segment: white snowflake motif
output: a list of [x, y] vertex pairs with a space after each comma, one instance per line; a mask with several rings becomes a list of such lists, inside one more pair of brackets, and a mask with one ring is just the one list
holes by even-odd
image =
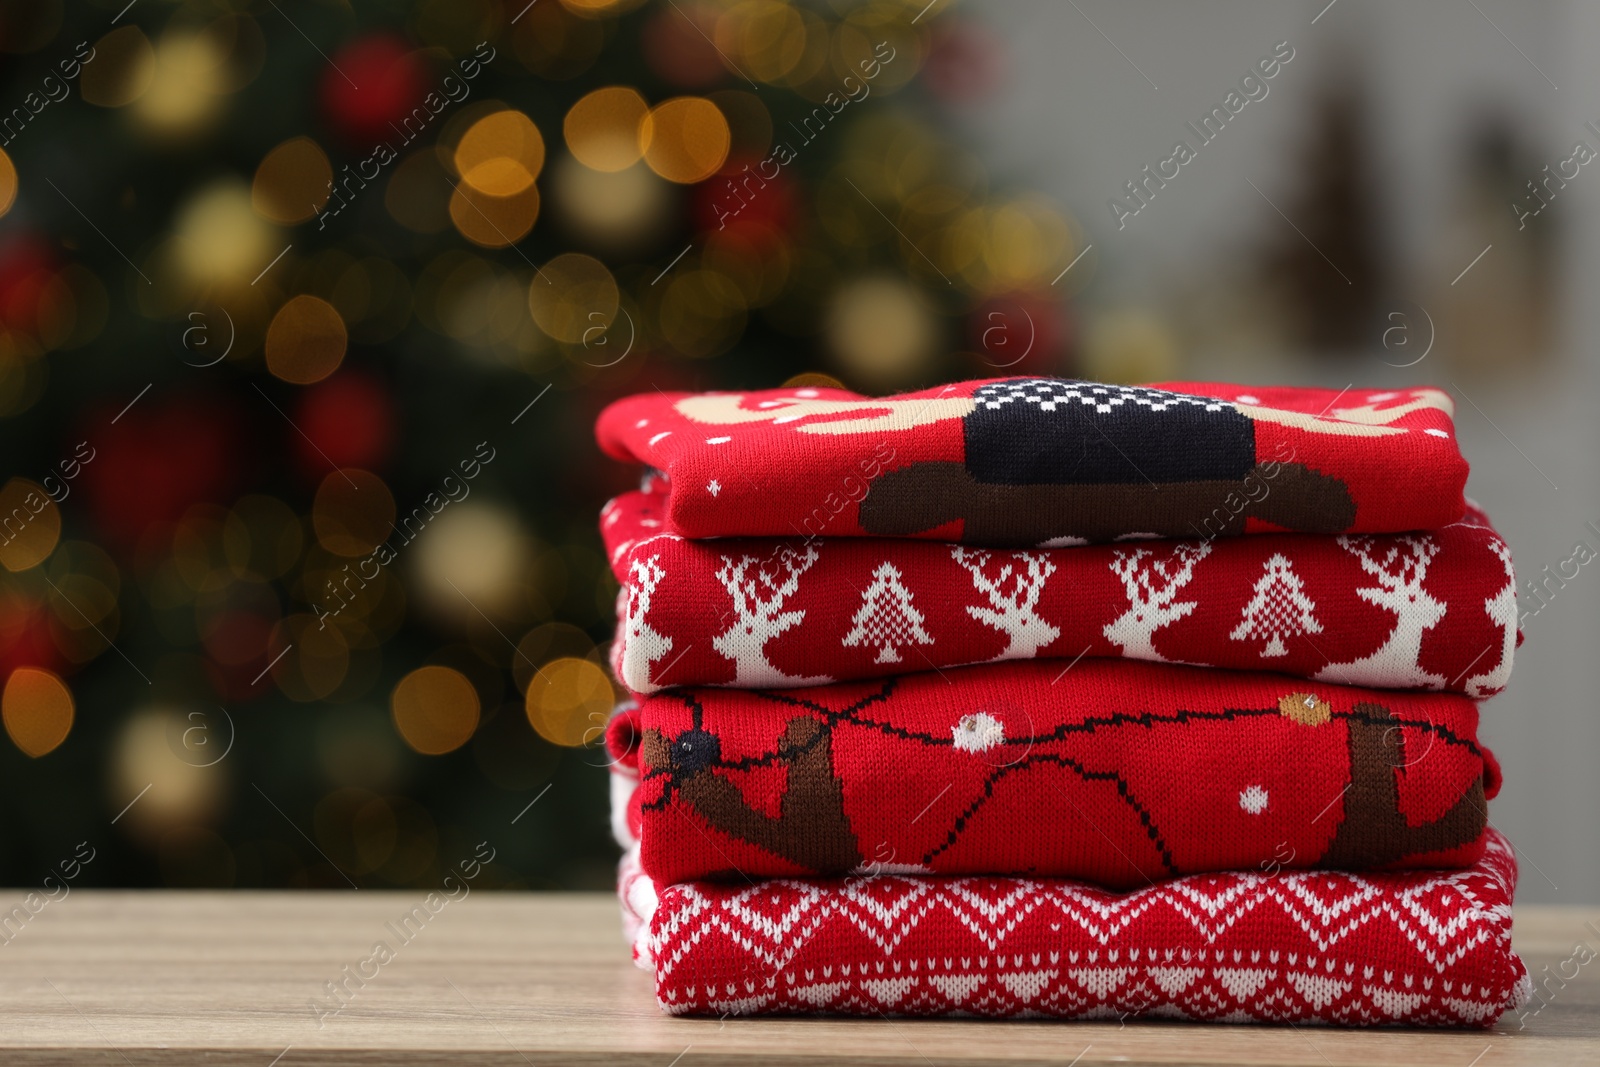
[[722, 488], [719, 481], [714, 479], [707, 484], [707, 491], [715, 498], [720, 492]]
[[1242, 810], [1253, 815], [1259, 815], [1268, 807], [1269, 795], [1266, 789], [1260, 785], [1252, 785], [1239, 793], [1239, 805]]
[[955, 748], [962, 751], [974, 753], [986, 751], [1005, 742], [1003, 724], [987, 713], [981, 712], [964, 716], [952, 729]]

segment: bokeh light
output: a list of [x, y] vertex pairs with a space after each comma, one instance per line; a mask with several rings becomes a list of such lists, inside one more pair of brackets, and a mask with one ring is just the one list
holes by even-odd
[[639, 131], [646, 162], [656, 173], [672, 182], [690, 184], [704, 180], [717, 172], [726, 160], [731, 142], [731, 135], [727, 121], [716, 105], [707, 99], [696, 97], [679, 97], [660, 104], [648, 113]]
[[225, 178], [204, 186], [181, 207], [175, 220], [174, 233], [178, 263], [186, 278], [196, 287], [210, 287], [231, 281], [243, 284], [259, 273], [277, 251], [273, 246], [270, 227], [255, 212], [249, 187], [237, 179]]
[[575, 747], [596, 741], [611, 712], [616, 695], [602, 667], [586, 659], [563, 657], [544, 664], [533, 676], [526, 691], [525, 708], [529, 722], [542, 737], [554, 744], [565, 747]]
[[641, 248], [656, 240], [673, 220], [668, 210], [671, 186], [641, 163], [613, 172], [594, 171], [565, 153], [553, 163], [550, 180], [552, 194], [560, 208], [556, 216], [565, 227], [588, 241], [622, 253]]
[[70, 733], [74, 718], [74, 705], [71, 692], [59, 677], [47, 670], [21, 667], [11, 673], [0, 696], [0, 717], [11, 740], [24, 753], [35, 758], [45, 755], [60, 745]]
[[620, 307], [620, 295], [614, 276], [598, 259], [578, 253], [566, 253], [553, 258], [543, 265], [528, 285], [528, 305], [534, 321], [545, 334], [557, 341], [579, 344], [590, 330], [608, 328]]
[[4, 216], [11, 208], [15, 200], [18, 190], [18, 176], [14, 165], [9, 155], [0, 148], [0, 217]]
[[122, 812], [117, 825], [136, 833], [156, 837], [173, 826], [203, 823], [211, 818], [225, 794], [228, 762], [201, 768], [183, 757], [174, 742], [191, 723], [180, 709], [162, 704], [134, 709], [117, 737], [106, 804], [112, 816]]
[[133, 103], [133, 111], [145, 125], [160, 135], [175, 136], [197, 131], [220, 113], [221, 95], [227, 88], [225, 74], [227, 59], [214, 36], [183, 28], [172, 28], [163, 35], [155, 51], [153, 73], [146, 88]]
[[509, 198], [523, 192], [533, 184], [543, 167], [545, 152], [543, 139], [538, 129], [524, 113], [510, 109], [492, 112], [474, 123], [457, 144], [454, 155], [454, 164], [464, 183], [475, 191], [497, 199]]
[[28, 570], [46, 559], [55, 548], [61, 532], [60, 508], [42, 486], [26, 478], [12, 477], [0, 489], [0, 565], [13, 572]]
[[595, 90], [582, 97], [568, 110], [563, 123], [563, 134], [571, 155], [591, 169], [603, 172], [621, 171], [639, 161], [643, 152], [641, 144], [642, 128], [650, 107], [634, 88], [614, 86]]
[[938, 341], [931, 312], [916, 288], [894, 277], [865, 278], [846, 286], [837, 293], [828, 314], [826, 332], [830, 350], [855, 379], [877, 387], [897, 385], [913, 377]]
[[[528, 540], [515, 514], [501, 504], [469, 500], [451, 505], [430, 524], [427, 537], [419, 540], [415, 548], [416, 571], [421, 593], [439, 613], [470, 623], [482, 621], [479, 611], [492, 617], [513, 616], [524, 599], [529, 563]], [[465, 490], [467, 484], [457, 481], [457, 493]]]
[[348, 339], [345, 323], [335, 307], [319, 297], [303, 294], [288, 300], [273, 317], [265, 338], [265, 356], [268, 370], [281, 380], [302, 385], [319, 381], [331, 374], [339, 367], [345, 355]]
[[318, 486], [312, 508], [312, 522], [318, 541], [330, 552], [343, 557], [359, 557], [367, 555], [390, 538], [396, 514], [394, 498], [381, 478], [371, 472], [356, 468], [341, 468], [326, 475]]
[[390, 702], [393, 721], [400, 735], [413, 749], [425, 755], [438, 755], [454, 751], [470, 739], [479, 721], [480, 711], [478, 694], [471, 683], [461, 672], [443, 666], [428, 666], [410, 672], [401, 679], [393, 691]]
[[257, 212], [274, 222], [294, 225], [313, 217], [328, 202], [333, 172], [327, 156], [316, 142], [302, 135], [280, 143], [265, 156], [257, 168], [252, 187], [252, 204]]
[[127, 25], [111, 31], [93, 44], [93, 61], [83, 67], [79, 77], [79, 91], [86, 103], [105, 108], [122, 107], [138, 99], [149, 87], [156, 74], [156, 52], [142, 30], [137, 25]]
[[539, 216], [540, 198], [536, 185], [530, 184], [517, 193], [507, 196], [495, 196], [463, 184], [457, 187], [452, 194], [448, 206], [449, 216], [460, 234], [473, 243], [488, 248], [500, 248], [512, 245], [528, 234]]

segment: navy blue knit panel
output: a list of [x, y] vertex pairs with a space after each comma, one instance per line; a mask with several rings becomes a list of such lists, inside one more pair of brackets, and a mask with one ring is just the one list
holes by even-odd
[[978, 482], [993, 484], [1086, 484], [1163, 483], [1241, 479], [1256, 466], [1253, 421], [1225, 401], [1139, 387], [1100, 384], [1067, 379], [1015, 379], [983, 386], [974, 393], [976, 408], [963, 419], [967, 468]]

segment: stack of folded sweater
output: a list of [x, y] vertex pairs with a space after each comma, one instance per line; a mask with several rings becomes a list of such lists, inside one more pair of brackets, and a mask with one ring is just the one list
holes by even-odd
[[637, 962], [651, 970], [665, 1012], [1037, 1015], [1487, 1026], [1525, 995], [1529, 980], [1510, 946], [1514, 855], [1486, 818], [1500, 770], [1477, 738], [1477, 700], [1505, 686], [1519, 635], [1510, 552], [1480, 511], [1468, 505], [1447, 395], [1431, 389], [1368, 393], [1190, 384], [1143, 388], [1035, 378], [966, 383], [882, 400], [808, 387], [739, 394], [642, 394], [610, 405], [596, 430], [606, 452], [648, 466], [642, 487], [607, 504], [601, 527], [621, 589], [613, 668], [635, 698], [612, 719], [614, 829], [625, 846], [620, 891]]

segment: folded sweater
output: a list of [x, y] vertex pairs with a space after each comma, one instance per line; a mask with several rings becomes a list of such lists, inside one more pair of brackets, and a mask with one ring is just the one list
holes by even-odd
[[614, 759], [640, 777], [622, 828], [640, 841], [643, 870], [658, 883], [877, 872], [1068, 877], [1122, 889], [1198, 872], [1240, 869], [1462, 867], [1483, 854], [1487, 799], [1499, 791], [1499, 767], [1476, 739], [1477, 705], [1463, 696], [1390, 692], [1298, 682], [1284, 677], [1161, 665], [1084, 660], [1075, 666], [1030, 662], [926, 672], [871, 682], [792, 690], [675, 689], [642, 698], [613, 717], [606, 739]]
[[1314, 537], [1293, 534], [1016, 551], [883, 539], [688, 540], [663, 532], [670, 496], [657, 478], [646, 489], [616, 498], [602, 512], [601, 527], [614, 572], [623, 586], [613, 655], [617, 674], [633, 691], [644, 693], [675, 685], [769, 686], [815, 684], [995, 660], [1039, 658], [1117, 657], [1280, 672], [1329, 682], [1492, 695], [1507, 683], [1518, 638], [1516, 586], [1509, 549], [1479, 510], [1426, 534]]
[[878, 400], [835, 389], [789, 388], [738, 394], [640, 394], [613, 403], [602, 412], [595, 432], [605, 452], [664, 472], [670, 488], [664, 514], [668, 530], [690, 538], [725, 536], [912, 536], [1002, 548], [1076, 543], [1128, 536], [1200, 537], [1279, 530], [1326, 533], [1395, 532], [1437, 528], [1461, 518], [1467, 466], [1456, 445], [1449, 396], [1436, 389], [1369, 391], [1179, 383], [1157, 387], [1117, 386], [1050, 378], [1014, 378], [962, 383]]
[[877, 875], [830, 881], [653, 884], [625, 857], [622, 883], [623, 907], [639, 930], [635, 960], [654, 973], [658, 1004], [669, 1014], [791, 1014], [1036, 1016], [1097, 1019], [1144, 1017], [1219, 1021], [1484, 1027], [1528, 999], [1532, 983], [1510, 943], [1516, 863], [1506, 839], [1490, 829], [1483, 855], [1469, 870], [1372, 874], [1266, 871], [1195, 875], [1119, 895], [1073, 881], [990, 877], [930, 878]]

